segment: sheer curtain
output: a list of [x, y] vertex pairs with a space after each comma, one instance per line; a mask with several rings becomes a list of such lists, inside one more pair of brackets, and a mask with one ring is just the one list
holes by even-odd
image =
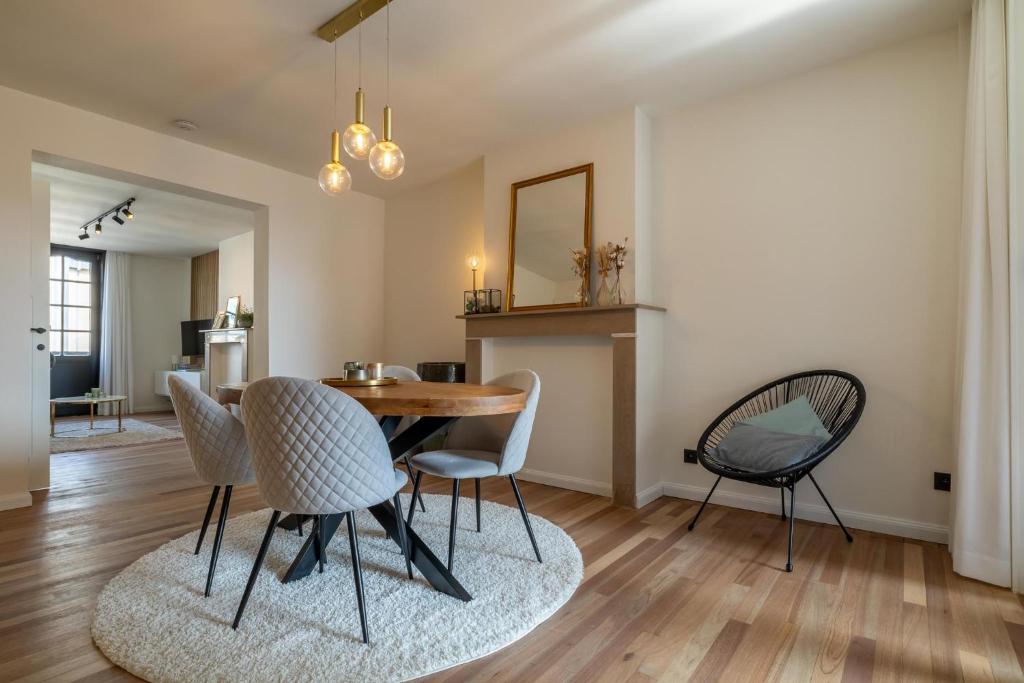
[[[125, 406], [126, 412], [131, 413], [133, 409], [131, 319], [130, 274], [130, 254], [108, 251], [105, 257], [102, 292], [100, 354], [100, 387], [108, 393], [128, 396]], [[113, 407], [105, 404], [102, 408], [102, 414], [112, 414]]]
[[1010, 401], [1011, 338], [1010, 235], [1008, 204], [1007, 93], [1005, 0], [975, 0], [973, 7], [964, 153], [960, 283], [960, 328], [957, 363], [956, 452], [951, 549], [954, 569], [959, 574], [1002, 586], [1011, 585]]

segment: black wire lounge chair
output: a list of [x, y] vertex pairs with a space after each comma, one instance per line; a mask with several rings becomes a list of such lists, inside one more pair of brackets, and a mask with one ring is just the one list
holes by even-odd
[[[786, 520], [785, 489], [789, 489], [790, 497], [787, 572], [792, 572], [795, 500], [795, 484], [804, 477], [809, 477], [850, 543], [853, 539], [810, 472], [847, 438], [861, 417], [867, 399], [863, 383], [852, 374], [835, 370], [815, 370], [794, 374], [774, 381], [752, 392], [731, 406], [715, 419], [702, 435], [698, 443], [697, 456], [701, 465], [718, 477], [689, 526], [692, 530], [722, 477], [779, 489], [782, 502], [782, 518]], [[717, 460], [713, 451], [737, 422], [778, 408], [802, 395], [806, 397], [831, 437], [800, 462], [772, 471], [749, 471]]]

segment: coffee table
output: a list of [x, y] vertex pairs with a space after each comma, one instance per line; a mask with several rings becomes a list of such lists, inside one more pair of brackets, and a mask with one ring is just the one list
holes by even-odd
[[94, 426], [95, 409], [98, 404], [117, 402], [118, 433], [125, 431], [122, 426], [123, 406], [128, 396], [122, 395], [110, 395], [102, 397], [90, 397], [84, 396], [62, 397], [50, 399], [50, 437], [55, 436], [56, 411], [57, 406], [62, 404], [69, 405], [89, 405], [89, 429], [93, 430]]

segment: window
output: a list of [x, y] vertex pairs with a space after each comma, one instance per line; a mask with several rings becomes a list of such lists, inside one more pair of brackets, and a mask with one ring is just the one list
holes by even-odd
[[88, 356], [93, 352], [94, 309], [98, 304], [94, 299], [95, 285], [99, 282], [95, 259], [90, 255], [77, 256], [64, 253], [50, 255], [50, 349], [53, 354], [65, 356]]

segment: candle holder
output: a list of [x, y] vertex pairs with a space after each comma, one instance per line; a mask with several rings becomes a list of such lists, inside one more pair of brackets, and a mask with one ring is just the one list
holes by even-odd
[[464, 291], [464, 313], [467, 315], [501, 312], [502, 291], [498, 289], [476, 289]]

